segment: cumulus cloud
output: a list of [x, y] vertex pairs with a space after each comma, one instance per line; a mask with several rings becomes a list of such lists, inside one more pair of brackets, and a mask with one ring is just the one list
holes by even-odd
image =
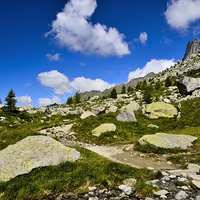
[[[61, 73], [56, 70], [54, 70], [47, 72], [43, 72], [39, 74], [37, 78], [41, 83], [44, 86], [52, 88], [55, 94], [62, 95], [63, 95], [66, 93], [71, 93], [75, 91], [85, 92], [86, 91], [94, 90], [98, 90], [102, 91], [113, 86], [114, 86], [114, 84], [110, 84], [100, 79], [95, 79], [93, 80], [89, 78], [79, 77], [74, 78], [74, 80], [70, 82], [68, 78], [68, 77]], [[50, 102], [48, 98], [46, 99], [42, 99], [42, 101]]]
[[52, 35], [54, 40], [63, 47], [65, 47], [71, 51], [77, 52], [81, 52], [85, 54], [90, 54], [88, 55], [94, 54], [102, 56], [118, 56], [120, 57], [124, 55], [130, 54], [129, 50], [128, 45], [124, 40], [125, 36], [122, 34], [120, 34], [116, 28], [108, 28], [104, 25], [98, 23], [94, 25], [88, 20], [94, 12], [97, 6], [96, 0], [70, 0], [65, 6], [62, 12], [58, 13], [56, 20], [52, 22], [52, 28], [49, 32], [45, 34], [45, 36]]
[[39, 105], [42, 106], [46, 106], [54, 103], [61, 104], [61, 99], [57, 96], [52, 96], [51, 100], [50, 98], [39, 98], [38, 101]]
[[148, 36], [146, 32], [141, 32], [143, 33], [140, 33], [139, 37], [139, 41], [143, 44], [145, 44], [148, 39]]
[[46, 53], [46, 57], [51, 61], [59, 61], [60, 59], [60, 53], [55, 53], [57, 54], [52, 55], [48, 53], [47, 55]]
[[32, 102], [32, 100], [30, 96], [26, 95], [24, 96], [16, 97], [16, 99], [19, 103], [26, 104], [31, 104]]
[[130, 72], [128, 76], [128, 81], [129, 81], [134, 78], [141, 77], [145, 76], [146, 75], [151, 72], [157, 73], [162, 71], [174, 65], [175, 64], [174, 59], [169, 60], [165, 59], [161, 59], [157, 60], [158, 59], [153, 59], [149, 62], [147, 62], [147, 63], [142, 69], [138, 68], [134, 71]]
[[38, 75], [37, 79], [41, 82], [42, 85], [48, 87], [53, 88], [55, 94], [62, 95], [66, 93], [70, 93], [71, 92], [71, 88], [70, 83], [68, 79], [65, 75], [61, 73], [56, 70], [54, 70], [47, 72], [43, 72], [39, 74]]
[[114, 84], [110, 84], [100, 79], [97, 79], [93, 80], [89, 78], [79, 77], [76, 78], [71, 82], [71, 86], [76, 90], [80, 90], [78, 91], [83, 92], [93, 90], [98, 90], [102, 91], [106, 89], [114, 86]]
[[166, 9], [165, 15], [167, 22], [170, 26], [176, 29], [186, 29], [189, 27], [190, 23], [194, 22], [200, 19], [200, 14], [199, 10], [200, 6], [200, 0], [170, 0], [170, 1], [167, 6], [167, 11]]

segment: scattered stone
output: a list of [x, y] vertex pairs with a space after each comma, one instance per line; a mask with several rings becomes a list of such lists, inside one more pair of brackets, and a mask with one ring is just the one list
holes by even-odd
[[131, 179], [127, 179], [123, 181], [124, 185], [128, 186], [133, 188], [137, 182], [137, 180], [133, 178], [129, 178]]
[[165, 195], [169, 193], [167, 190], [160, 190], [154, 193], [154, 194], [158, 196]]
[[150, 128], [154, 128], [158, 129], [159, 127], [159, 126], [152, 124], [150, 124], [146, 127]]
[[188, 194], [184, 191], [180, 191], [175, 195], [175, 199], [178, 200], [183, 200], [187, 198], [188, 196]]
[[118, 109], [118, 107], [113, 105], [111, 106], [110, 106], [108, 110], [107, 109], [106, 113], [116, 113]]
[[96, 116], [93, 112], [89, 111], [87, 111], [83, 113], [80, 117], [81, 119], [85, 119], [93, 116]]
[[95, 129], [91, 131], [93, 136], [99, 137], [102, 133], [109, 132], [114, 132], [116, 130], [116, 126], [112, 123], [105, 123], [101, 125], [96, 128]]
[[144, 145], [151, 144], [157, 147], [170, 149], [174, 148], [179, 147], [183, 149], [187, 149], [187, 148], [192, 146], [192, 142], [193, 142], [199, 138], [193, 136], [187, 135], [179, 135], [171, 134], [161, 133], [157, 133], [153, 135], [144, 135], [141, 139], [140, 137], [139, 141], [138, 141], [140, 145]]
[[29, 136], [24, 139], [20, 141], [13, 145], [10, 145], [6, 148], [0, 151], [0, 181], [7, 181], [19, 175], [29, 173], [32, 169], [43, 166], [57, 165], [62, 162], [69, 161], [75, 161], [81, 157], [80, 152], [76, 151], [74, 148], [70, 148], [65, 146], [59, 142], [55, 140], [50, 137], [44, 136]]
[[131, 101], [128, 105], [122, 107], [120, 110], [123, 111], [127, 108], [129, 110], [136, 111], [140, 109], [140, 105], [136, 102], [135, 101]]

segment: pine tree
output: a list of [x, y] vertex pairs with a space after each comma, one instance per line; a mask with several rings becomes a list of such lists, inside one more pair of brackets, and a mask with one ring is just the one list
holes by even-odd
[[115, 88], [113, 88], [110, 94], [110, 98], [116, 99], [117, 97], [117, 92]]
[[7, 106], [9, 111], [13, 111], [16, 110], [15, 104], [16, 106], [17, 101], [15, 97], [15, 93], [14, 93], [13, 89], [11, 89], [8, 94], [6, 98], [5, 97], [6, 106]]
[[145, 90], [143, 92], [143, 101], [147, 103], [148, 104], [152, 103], [152, 88], [149, 86], [147, 86]]
[[80, 103], [81, 95], [78, 91], [77, 91], [75, 95], [74, 101], [76, 102], [74, 103]]
[[121, 94], [125, 94], [126, 92], [126, 88], [124, 84], [121, 91]]
[[74, 98], [70, 97], [67, 99], [67, 104], [71, 105], [73, 103], [73, 99]]
[[168, 87], [172, 85], [172, 81], [170, 77], [167, 77], [165, 81], [165, 87]]

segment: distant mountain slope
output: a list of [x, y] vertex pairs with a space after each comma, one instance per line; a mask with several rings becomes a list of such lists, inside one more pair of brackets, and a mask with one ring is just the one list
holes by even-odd
[[191, 57], [192, 56], [197, 53], [200, 49], [200, 41], [197, 37], [194, 41], [189, 41], [186, 48], [185, 54], [183, 60], [184, 60]]
[[190, 72], [195, 70], [200, 69], [200, 41], [197, 37], [195, 40], [191, 42], [189, 41], [186, 47], [185, 54], [183, 60], [176, 63], [175, 65], [156, 74], [152, 72], [143, 77], [134, 78], [130, 81], [127, 83], [122, 83], [114, 86], [114, 87], [107, 89], [102, 92], [97, 90], [88, 91], [83, 93], [81, 93], [81, 101], [83, 101], [87, 100], [91, 97], [96, 96], [102, 97], [105, 96], [105, 97], [109, 96], [113, 88], [115, 88], [117, 92], [117, 93], [121, 93], [123, 85], [124, 87], [125, 85], [126, 90], [130, 87], [136, 87], [136, 86], [139, 82], [143, 82], [145, 80], [147, 81], [153, 78], [154, 82], [167, 80], [165, 79], [168, 77], [173, 77], [180, 78], [180, 76], [186, 75], [190, 75]]

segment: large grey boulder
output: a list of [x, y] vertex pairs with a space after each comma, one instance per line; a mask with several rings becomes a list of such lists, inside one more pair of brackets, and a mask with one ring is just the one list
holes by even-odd
[[126, 108], [125, 109], [125, 110], [120, 112], [120, 114], [116, 117], [117, 121], [128, 122], [137, 122], [137, 120], [133, 111], [133, 110]]
[[13, 145], [9, 145], [8, 147], [0, 151], [0, 181], [7, 181], [19, 175], [29, 173], [32, 169], [44, 166], [57, 165], [62, 162], [71, 161], [75, 161], [81, 158], [80, 151], [79, 153], [76, 149], [67, 147], [59, 142], [55, 140], [50, 137], [44, 136], [29, 136], [24, 139], [20, 141]]
[[178, 83], [178, 88], [180, 93], [183, 94], [189, 94], [196, 90], [200, 88], [200, 78], [194, 78], [186, 76], [185, 76], [179, 80]]
[[181, 134], [179, 135], [171, 134], [161, 133], [157, 133], [153, 135], [145, 135], [141, 138], [140, 138], [138, 142], [140, 145], [144, 145], [149, 144], [153, 145], [157, 147], [169, 149], [173, 149], [174, 148], [179, 147], [183, 149], [187, 149], [188, 147], [192, 146], [192, 142], [193, 142], [199, 138], [189, 135], [185, 135]]

